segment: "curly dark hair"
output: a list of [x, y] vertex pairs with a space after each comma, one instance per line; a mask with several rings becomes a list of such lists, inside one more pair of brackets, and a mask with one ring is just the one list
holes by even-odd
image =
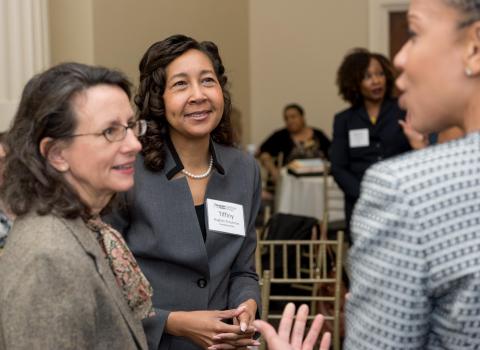
[[383, 55], [376, 53], [372, 53], [363, 48], [355, 48], [345, 56], [337, 72], [337, 78], [336, 82], [339, 89], [339, 95], [353, 106], [359, 105], [363, 103], [363, 97], [361, 93], [361, 84], [372, 58], [377, 60], [382, 67], [386, 78], [386, 97], [392, 97], [394, 92], [395, 72], [391, 62]]
[[140, 77], [138, 92], [134, 99], [137, 109], [138, 119], [145, 119], [148, 123], [148, 128], [146, 134], [140, 138], [143, 147], [144, 163], [147, 168], [153, 171], [159, 171], [163, 169], [165, 160], [165, 140], [168, 136], [169, 125], [165, 115], [165, 107], [163, 96], [165, 90], [167, 66], [178, 57], [193, 49], [203, 52], [211, 61], [217, 78], [222, 89], [224, 101], [224, 111], [219, 125], [212, 131], [211, 136], [215, 142], [232, 147], [234, 138], [230, 118], [231, 108], [231, 99], [227, 84], [227, 77], [217, 46], [211, 41], [198, 42], [194, 39], [183, 35], [173, 35], [150, 46], [142, 58], [139, 65]]
[[19, 106], [5, 141], [8, 150], [5, 160], [4, 182], [1, 188], [1, 194], [6, 204], [15, 215], [20, 216], [34, 209], [41, 215], [50, 213], [70, 219], [90, 216], [89, 209], [81, 200], [77, 193], [65, 179], [63, 174], [54, 168], [41, 153], [40, 146], [41, 140], [47, 137], [65, 142], [74, 142], [69, 140], [68, 136], [73, 135], [77, 125], [73, 100], [80, 93], [91, 87], [102, 84], [118, 86], [131, 98], [130, 81], [120, 72], [101, 67], [96, 67], [75, 63], [64, 63], [53, 67], [33, 77], [24, 88]]

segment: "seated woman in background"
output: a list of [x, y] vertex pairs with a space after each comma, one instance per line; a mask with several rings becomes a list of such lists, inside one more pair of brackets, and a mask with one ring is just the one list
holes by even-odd
[[146, 123], [136, 121], [130, 102], [130, 84], [123, 74], [103, 68], [71, 63], [56, 66], [32, 78], [25, 87], [19, 106], [6, 140], [7, 150], [2, 196], [8, 206], [17, 217], [0, 260], [0, 349], [148, 349], [141, 321], [152, 313], [151, 288], [120, 235], [99, 219], [99, 215], [117, 191], [127, 191], [133, 184], [133, 166], [136, 155], [142, 147], [136, 138], [146, 131]]
[[361, 180], [367, 168], [376, 162], [402, 153], [411, 149], [409, 141], [405, 135], [399, 122], [405, 118], [405, 112], [399, 108], [397, 101], [393, 96], [394, 74], [393, 68], [388, 59], [379, 54], [371, 53], [364, 49], [356, 49], [345, 56], [337, 74], [337, 82], [339, 93], [345, 101], [350, 103], [351, 107], [338, 113], [334, 119], [332, 146], [330, 151], [331, 171], [335, 180], [345, 195], [345, 214], [347, 226], [349, 228], [353, 207], [359, 197]]
[[282, 154], [284, 165], [295, 159], [310, 158], [328, 158], [330, 145], [330, 141], [326, 135], [320, 130], [307, 126], [305, 119], [303, 108], [297, 104], [289, 104], [284, 109], [284, 120], [287, 127], [273, 133], [260, 147], [259, 153], [259, 157], [262, 164], [267, 170], [271, 178], [275, 181], [279, 177], [278, 168], [273, 159]]
[[140, 78], [139, 89], [135, 99], [139, 117], [148, 121], [150, 127], [142, 140], [143, 150], [135, 165], [135, 187], [125, 195], [110, 221], [121, 231], [154, 289], [153, 301], [156, 316], [143, 322], [150, 348], [184, 350], [214, 348], [228, 349], [255, 345], [253, 324], [260, 298], [259, 286], [253, 258], [256, 245], [256, 233], [254, 225], [260, 202], [260, 173], [254, 157], [234, 147], [230, 119], [231, 104], [224, 67], [216, 45], [211, 42], [200, 42], [182, 35], [174, 35], [152, 45], [145, 53], [140, 63]]

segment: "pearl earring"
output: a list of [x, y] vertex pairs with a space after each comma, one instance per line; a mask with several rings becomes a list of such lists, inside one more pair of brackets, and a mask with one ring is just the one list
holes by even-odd
[[471, 77], [473, 74], [473, 72], [470, 67], [466, 67], [465, 69], [465, 73], [467, 77]]

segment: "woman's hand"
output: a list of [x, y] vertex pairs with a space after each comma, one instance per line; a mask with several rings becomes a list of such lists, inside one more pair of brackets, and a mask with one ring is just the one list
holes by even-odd
[[421, 133], [414, 129], [411, 123], [411, 117], [408, 113], [405, 120], [399, 120], [399, 123], [403, 130], [404, 135], [406, 136], [409, 142], [410, 146], [414, 149], [420, 149], [424, 148], [428, 146], [428, 135]]
[[259, 158], [262, 165], [267, 171], [272, 181], [275, 182], [277, 181], [280, 175], [280, 174], [279, 170], [272, 157], [269, 153], [265, 152], [264, 152], [260, 154]]
[[238, 306], [237, 310], [243, 310], [234, 320], [234, 324], [239, 324], [242, 332], [246, 332], [249, 328], [253, 330], [253, 322], [255, 319], [257, 308], [256, 300], [250, 299], [243, 303]]
[[[251, 338], [254, 333], [252, 326], [250, 332], [242, 332], [239, 325], [230, 325], [222, 321], [226, 319], [236, 319], [239, 315], [245, 311], [245, 307], [240, 307], [236, 309], [221, 311], [201, 311], [179, 312], [171, 312], [167, 320], [166, 327], [166, 332], [175, 336], [179, 336], [187, 338], [204, 349], [236, 349], [237, 347], [244, 348], [248, 346], [257, 346], [259, 343]], [[218, 334], [225, 334], [234, 335], [226, 339], [218, 338]]]
[[[270, 350], [312, 350], [316, 342], [322, 327], [324, 319], [322, 315], [317, 315], [312, 323], [311, 327], [305, 339], [303, 337], [305, 331], [308, 314], [308, 306], [303, 305], [299, 308], [294, 323], [295, 307], [294, 303], [290, 303], [285, 307], [279, 327], [278, 334], [272, 326], [264, 321], [256, 320], [254, 323], [255, 328], [261, 333], [267, 343]], [[330, 348], [331, 336], [328, 332], [323, 335], [319, 350], [327, 350]]]
[[[254, 334], [255, 333], [253, 325], [257, 309], [257, 305], [254, 299], [249, 299], [238, 306], [236, 310], [240, 312], [237, 317], [233, 319], [235, 325], [239, 325], [241, 334], [235, 333], [222, 333], [215, 336], [216, 340], [225, 342], [225, 343], [238, 348], [243, 348], [248, 341], [246, 340], [251, 341]], [[214, 347], [217, 349], [224, 349], [221, 347]], [[258, 341], [254, 343], [259, 345]]]

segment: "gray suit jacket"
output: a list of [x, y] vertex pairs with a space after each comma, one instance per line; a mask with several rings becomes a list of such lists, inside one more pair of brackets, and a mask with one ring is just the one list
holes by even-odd
[[[115, 212], [110, 221], [125, 237], [140, 266], [154, 288], [153, 303], [159, 314], [156, 318], [144, 323], [150, 349], [168, 349], [183, 350], [199, 348], [183, 338], [162, 334], [165, 322], [170, 311], [191, 310], [221, 310], [235, 307], [251, 297], [260, 305], [258, 278], [254, 265], [254, 253], [256, 246], [256, 234], [254, 225], [260, 202], [260, 191], [261, 181], [258, 167], [254, 158], [237, 149], [212, 143], [211, 148], [215, 167], [208, 184], [205, 197], [243, 205], [246, 237], [215, 232], [207, 229], [207, 238], [204, 242], [186, 178], [173, 178], [183, 167], [173, 147], [168, 150], [164, 170], [154, 173], [144, 168], [142, 156], [137, 159], [134, 188], [127, 194], [123, 210]], [[204, 218], [208, 222], [208, 212]]]
[[141, 322], [135, 319], [126, 302], [117, 284], [107, 261], [93, 233], [88, 230], [81, 219], [68, 220], [52, 215], [40, 216], [30, 213], [15, 222], [4, 251], [0, 258], [0, 349], [146, 349], [147, 345]]
[[361, 197], [356, 206], [352, 224], [354, 243], [350, 253], [351, 279], [351, 296], [347, 304], [347, 338], [343, 345], [345, 350], [395, 350], [480, 349], [480, 133], [476, 132], [458, 140], [425, 149], [374, 165], [368, 171], [362, 183]]

